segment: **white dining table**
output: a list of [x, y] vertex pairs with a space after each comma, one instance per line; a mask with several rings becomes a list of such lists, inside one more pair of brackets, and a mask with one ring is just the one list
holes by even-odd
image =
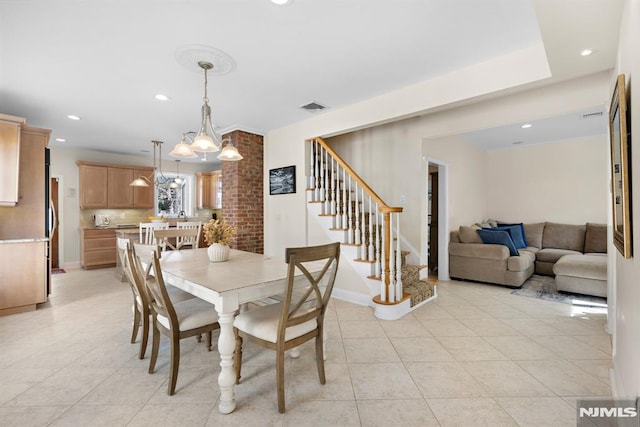
[[286, 285], [287, 267], [285, 260], [238, 250], [231, 250], [229, 260], [225, 262], [210, 262], [207, 255], [207, 248], [198, 249], [162, 252], [160, 262], [164, 278], [166, 282], [215, 305], [215, 309], [219, 316], [220, 331], [218, 342], [221, 371], [218, 378], [220, 393], [219, 411], [224, 414], [231, 413], [236, 407], [234, 388], [236, 379], [233, 364], [233, 355], [235, 347], [235, 338], [233, 330], [233, 319], [242, 304], [281, 293]]

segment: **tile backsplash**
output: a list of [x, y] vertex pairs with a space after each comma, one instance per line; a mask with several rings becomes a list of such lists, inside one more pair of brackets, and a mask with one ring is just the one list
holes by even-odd
[[[80, 228], [94, 227], [95, 223], [93, 219], [94, 215], [105, 215], [109, 217], [111, 225], [130, 224], [137, 224], [141, 222], [148, 222], [148, 218], [155, 215], [153, 209], [86, 209], [80, 211]], [[196, 209], [194, 216], [188, 218], [193, 220], [205, 222], [212, 218], [212, 213], [216, 213], [218, 218], [221, 218], [222, 210]]]

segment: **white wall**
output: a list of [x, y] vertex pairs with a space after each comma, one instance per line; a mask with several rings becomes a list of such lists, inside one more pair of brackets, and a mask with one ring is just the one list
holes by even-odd
[[633, 258], [625, 259], [615, 249], [615, 279], [614, 298], [616, 302], [612, 370], [612, 392], [614, 396], [633, 397], [640, 395], [640, 319], [640, 195], [637, 177], [640, 173], [640, 149], [637, 141], [640, 136], [640, 58], [637, 51], [640, 44], [640, 0], [626, 0], [620, 35], [619, 56], [616, 71], [610, 78], [610, 92], [613, 93], [614, 79], [618, 73], [625, 73], [628, 82], [633, 79], [630, 89], [631, 115], [631, 129], [636, 135], [632, 135], [631, 170], [633, 174], [633, 183], [631, 188], [633, 235]]
[[610, 201], [608, 188], [609, 182], [609, 169], [607, 159], [609, 147], [607, 134], [529, 146], [518, 146], [508, 149], [487, 152], [487, 181], [486, 185], [487, 217], [506, 221], [529, 222], [549, 221], [573, 224], [583, 224], [587, 222], [607, 223], [607, 212]]
[[[129, 165], [154, 166], [152, 157], [133, 156], [116, 154], [90, 150], [82, 150], [58, 147], [51, 147], [51, 176], [61, 178], [59, 190], [60, 194], [59, 198], [61, 229], [59, 228], [61, 256], [60, 262], [62, 266], [67, 265], [79, 265], [80, 257], [80, 235], [79, 231], [80, 219], [79, 196], [79, 175], [76, 161], [78, 160]], [[199, 170], [213, 170], [211, 166], [198, 163], [189, 163], [182, 161], [180, 165], [180, 173], [192, 173]], [[175, 172], [176, 166], [174, 161], [165, 159], [162, 163], [163, 172]]]
[[[294, 164], [298, 166], [297, 172], [298, 192], [287, 196], [265, 196], [265, 255], [281, 255], [286, 247], [305, 243], [307, 226], [304, 191], [300, 188], [304, 181], [305, 149], [304, 140], [316, 136], [336, 135], [423, 113], [432, 109], [510, 88], [549, 77], [549, 71], [542, 44], [530, 48], [459, 70], [443, 76], [342, 108], [324, 112], [307, 120], [271, 131], [266, 135], [264, 144], [265, 148], [264, 168], [265, 172], [265, 188], [268, 188], [268, 169]], [[411, 136], [403, 139], [418, 149], [424, 132], [412, 132]], [[449, 128], [447, 132], [438, 134], [452, 134], [453, 130]], [[420, 164], [416, 163], [416, 168], [420, 170]], [[426, 136], [434, 134], [427, 131]]]

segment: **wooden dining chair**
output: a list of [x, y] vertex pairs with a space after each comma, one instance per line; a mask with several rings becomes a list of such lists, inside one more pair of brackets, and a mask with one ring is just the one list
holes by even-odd
[[[146, 277], [145, 286], [149, 297], [153, 322], [152, 352], [149, 367], [149, 374], [154, 372], [158, 356], [160, 339], [161, 334], [167, 336], [171, 342], [170, 373], [167, 392], [170, 396], [175, 393], [179, 367], [180, 355], [180, 340], [192, 336], [199, 337], [202, 333], [206, 334], [206, 342], [208, 350], [211, 351], [212, 331], [219, 328], [218, 316], [213, 305], [199, 298], [173, 303], [168, 294], [158, 256], [159, 252], [154, 252], [150, 263], [153, 274]], [[144, 262], [137, 257], [138, 265]], [[138, 246], [134, 245], [134, 251], [138, 250]]]
[[131, 244], [129, 239], [117, 237], [117, 250], [120, 262], [131, 287], [133, 298], [133, 303], [132, 307], [133, 313], [133, 323], [132, 328], [131, 343], [135, 343], [137, 338], [138, 332], [142, 325], [142, 330], [139, 354], [139, 358], [143, 359], [145, 354], [148, 340], [149, 326], [149, 302], [144, 287], [144, 283], [137, 270], [132, 262], [131, 249]]
[[196, 250], [199, 246], [199, 242], [201, 233], [202, 225], [201, 221], [188, 221], [184, 222], [176, 222], [176, 228], [180, 230], [185, 229], [193, 229], [197, 230], [197, 234], [195, 236], [189, 235], [185, 235], [177, 237], [176, 244], [177, 249], [181, 249], [186, 246]]
[[[243, 339], [248, 339], [262, 346], [276, 351], [276, 363], [278, 408], [280, 413], [285, 413], [284, 374], [284, 365], [285, 351], [298, 346], [305, 342], [315, 338], [316, 362], [320, 383], [325, 384], [323, 333], [323, 323], [326, 310], [334, 284], [339, 261], [340, 243], [335, 242], [327, 245], [286, 249], [286, 260], [288, 267], [286, 286], [281, 302], [242, 312], [234, 319], [234, 331], [236, 335], [236, 350], [234, 354], [234, 363], [236, 370], [236, 383], [240, 382]], [[322, 267], [317, 266], [317, 262], [322, 262]], [[313, 268], [308, 264], [313, 262]]]
[[[132, 308], [134, 315], [132, 329], [131, 343], [135, 343], [141, 326], [142, 328], [139, 355], [139, 359], [143, 359], [145, 355], [148, 342], [149, 330], [150, 304], [149, 299], [144, 282], [144, 278], [150, 274], [150, 263], [147, 269], [142, 268], [135, 260], [133, 253], [133, 249], [129, 240], [125, 238], [117, 238], [117, 249], [121, 264], [127, 278], [131, 286], [133, 297], [133, 304]], [[170, 285], [168, 291], [169, 298], [175, 302], [183, 301], [195, 298], [192, 294], [183, 291]], [[150, 260], [155, 252], [159, 252], [159, 247], [156, 245], [144, 245], [135, 243], [139, 254], [145, 259]]]
[[[180, 245], [181, 239], [186, 239], [186, 241], [192, 241], [198, 237], [199, 233], [199, 229], [191, 228], [186, 228], [182, 229], [176, 228], [171, 229], [158, 229], [152, 230], [157, 243], [159, 245], [164, 249], [179, 250], [184, 247]], [[197, 248], [197, 242], [194, 247]]]

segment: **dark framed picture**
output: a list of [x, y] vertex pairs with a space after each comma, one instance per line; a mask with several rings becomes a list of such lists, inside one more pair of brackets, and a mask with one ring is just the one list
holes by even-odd
[[629, 154], [630, 148], [630, 135], [627, 118], [627, 103], [625, 85], [625, 77], [622, 73], [617, 78], [612, 98], [609, 116], [611, 164], [612, 201], [613, 207], [613, 238], [614, 244], [620, 253], [626, 258], [632, 258], [632, 228], [630, 208], [631, 202], [630, 179], [631, 175]]
[[287, 194], [296, 193], [296, 180], [295, 165], [271, 169], [269, 170], [269, 195]]

